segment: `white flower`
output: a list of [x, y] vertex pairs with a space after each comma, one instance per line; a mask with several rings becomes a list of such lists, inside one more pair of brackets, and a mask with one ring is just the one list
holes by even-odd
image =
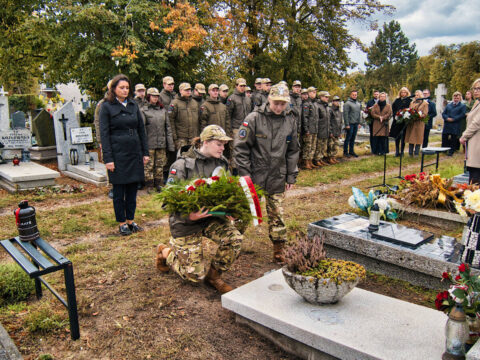
[[206, 184], [211, 185], [214, 181], [213, 182], [212, 178], [207, 178], [206, 180]]
[[365, 120], [368, 116], [368, 113], [362, 112], [362, 116]]
[[421, 110], [419, 110], [418, 113], [421, 117], [423, 115]]
[[356, 203], [355, 204], [355, 199], [353, 195], [351, 195], [348, 200], [348, 204], [351, 206], [349, 207], [356, 208], [358, 207]]
[[379, 209], [384, 211], [389, 209], [389, 205], [386, 199], [381, 198], [374, 201], [374, 204], [377, 204], [379, 208]]
[[411, 115], [410, 112], [406, 111], [404, 114], [404, 118], [407, 119], [409, 119]]
[[456, 202], [455, 203], [455, 207], [459, 215], [461, 215], [461, 216], [466, 218], [467, 216], [467, 214], [463, 208], [460, 203]]

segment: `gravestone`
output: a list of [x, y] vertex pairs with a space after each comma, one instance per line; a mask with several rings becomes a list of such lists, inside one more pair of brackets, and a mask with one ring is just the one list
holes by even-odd
[[[90, 170], [90, 165], [86, 165], [86, 161], [91, 156], [86, 150], [85, 143], [93, 142], [93, 138], [82, 136], [89, 131], [81, 130], [77, 130], [80, 126], [71, 100], [54, 113], [54, 120], [55, 136], [57, 152], [58, 167], [61, 172], [70, 177], [83, 182], [92, 183], [98, 186], [103, 186], [107, 184], [107, 173], [104, 164], [95, 161], [95, 170]], [[74, 165], [70, 156], [73, 149], [78, 155], [78, 163]]]
[[40, 147], [55, 146], [55, 131], [54, 127], [53, 118], [50, 113], [43, 109], [32, 121], [32, 133], [35, 137], [37, 145]]
[[12, 129], [22, 129], [26, 128], [26, 116], [24, 112], [22, 111], [18, 111], [12, 114]]
[[435, 118], [433, 123], [433, 127], [436, 128], [435, 126], [436, 120], [442, 120], [442, 116], [441, 115], [444, 109], [444, 101], [448, 91], [445, 85], [446, 84], [440, 83], [435, 90], [435, 96], [436, 96], [435, 100], [437, 113], [437, 117]]
[[6, 130], [10, 128], [9, 112], [8, 99], [5, 92], [4, 94], [3, 90], [1, 93], [0, 91], [0, 130]]
[[14, 166], [10, 160], [8, 163], [0, 165], [0, 186], [8, 191], [12, 193], [24, 190], [30, 190], [38, 187], [51, 186], [55, 185], [55, 179], [61, 175], [58, 172], [36, 163], [32, 162], [20, 162], [20, 165]]
[[15, 129], [13, 130], [6, 130], [0, 131], [0, 142], [4, 144], [3, 152], [3, 156], [5, 160], [13, 159], [15, 155], [21, 158], [21, 150], [30, 148], [31, 144], [31, 133], [29, 129]]

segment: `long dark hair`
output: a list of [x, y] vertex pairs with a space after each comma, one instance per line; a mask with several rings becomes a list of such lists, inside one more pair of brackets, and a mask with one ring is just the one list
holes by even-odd
[[[164, 108], [164, 106], [160, 101], [159, 99], [156, 104], [153, 105], [155, 106], [159, 106], [160, 108]], [[146, 101], [147, 99], [148, 104], [150, 104], [150, 99], [152, 95], [151, 94], [147, 94], [146, 97]]]
[[111, 103], [115, 102], [116, 97], [115, 90], [118, 85], [119, 81], [124, 81], [128, 82], [129, 86], [129, 93], [128, 97], [132, 96], [131, 95], [132, 87], [131, 89], [131, 84], [129, 79], [126, 75], [122, 74], [118, 74], [112, 79], [111, 84], [106, 97], [107, 101]]

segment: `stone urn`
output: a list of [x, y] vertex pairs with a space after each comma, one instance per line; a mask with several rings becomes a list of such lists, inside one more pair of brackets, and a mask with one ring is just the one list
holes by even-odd
[[290, 272], [286, 265], [282, 269], [283, 275], [288, 285], [308, 302], [314, 304], [331, 304], [336, 303], [356, 286], [361, 279], [361, 277], [357, 276], [352, 280], [346, 280], [342, 281], [337, 284], [334, 280], [327, 278], [320, 278], [312, 276], [305, 276]]

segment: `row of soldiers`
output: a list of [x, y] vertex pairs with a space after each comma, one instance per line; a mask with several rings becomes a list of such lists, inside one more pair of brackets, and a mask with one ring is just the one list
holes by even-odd
[[[159, 100], [168, 111], [171, 129], [176, 150], [185, 145], [189, 144], [206, 126], [215, 124], [225, 129], [228, 135], [234, 137], [247, 115], [257, 107], [267, 103], [272, 81], [267, 78], [256, 78], [254, 90], [249, 94], [249, 88], [245, 79], [240, 78], [235, 81], [235, 88], [232, 94], [228, 97], [229, 87], [224, 84], [220, 85], [214, 84], [209, 85], [207, 90], [203, 84], [197, 83], [192, 90], [190, 83], [181, 83], [179, 87], [179, 95], [174, 92], [174, 79], [170, 76], [166, 76], [163, 80], [163, 88], [160, 92], [155, 88], [148, 88], [148, 92], [159, 94]], [[327, 91], [317, 91], [315, 87], [302, 88], [300, 80], [293, 81], [290, 96], [290, 109], [296, 118], [297, 130], [302, 147], [301, 165], [305, 170], [337, 163], [338, 141], [342, 128], [342, 115], [340, 109], [340, 98], [336, 95], [329, 105], [330, 95]], [[135, 99], [141, 108], [146, 104], [145, 95], [147, 90], [143, 84], [136, 84], [135, 89]]]

